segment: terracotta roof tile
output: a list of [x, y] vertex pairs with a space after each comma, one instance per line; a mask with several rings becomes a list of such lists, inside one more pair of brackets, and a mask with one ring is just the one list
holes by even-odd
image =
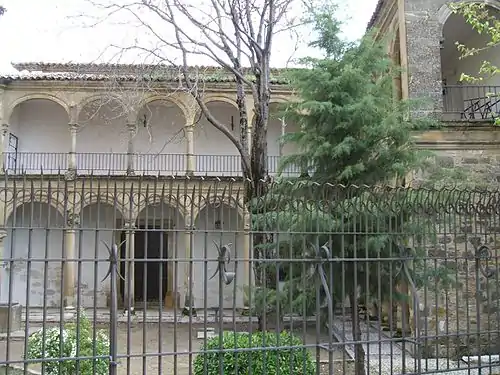
[[[13, 63], [12, 65], [19, 73], [0, 74], [0, 79], [4, 80], [23, 81], [34, 80], [55, 81], [104, 81], [113, 80], [125, 82], [130, 82], [141, 80], [155, 82], [178, 82], [181, 78], [181, 73], [178, 67], [154, 65], [110, 64], [90, 64], [29, 62], [27, 63]], [[220, 83], [235, 82], [235, 75], [219, 67], [194, 66], [190, 68], [193, 80], [202, 75], [206, 82]], [[272, 69], [271, 74], [271, 84], [288, 84], [287, 79], [283, 76], [284, 69]], [[250, 69], [246, 68], [245, 73], [250, 79], [252, 75]]]

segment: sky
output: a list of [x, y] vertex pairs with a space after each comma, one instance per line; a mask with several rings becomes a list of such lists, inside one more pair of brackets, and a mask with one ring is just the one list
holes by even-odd
[[[116, 49], [112, 53], [109, 45], [117, 45], [121, 48], [129, 46], [131, 42], [144, 43], [144, 30], [135, 25], [132, 19], [126, 17], [125, 13], [120, 13], [112, 19], [108, 19], [97, 26], [90, 27], [97, 12], [90, 4], [90, 0], [0, 0], [0, 4], [7, 8], [5, 15], [0, 18], [0, 33], [2, 40], [0, 51], [0, 72], [12, 72], [11, 62], [107, 62], [116, 61], [117, 56]], [[360, 0], [352, 1], [338, 0], [346, 3], [339, 3], [338, 18], [344, 20], [343, 32], [346, 38], [352, 40], [359, 39], [363, 34], [378, 0]], [[283, 35], [274, 42], [273, 57], [273, 66], [284, 66], [292, 55], [291, 51], [296, 43], [290, 43], [290, 35]], [[136, 52], [134, 58], [120, 54], [120, 62], [137, 63]], [[190, 64], [212, 65], [208, 60], [190, 60]], [[127, 0], [112, 0], [117, 4]], [[160, 30], [161, 25], [156, 24], [155, 29]], [[202, 2], [206, 0], [190, 0]], [[305, 52], [304, 48], [298, 50]], [[295, 52], [292, 57], [297, 57]]]

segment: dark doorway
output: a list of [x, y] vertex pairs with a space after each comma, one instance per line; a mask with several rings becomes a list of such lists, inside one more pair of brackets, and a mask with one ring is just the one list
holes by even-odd
[[[145, 300], [151, 302], [158, 302], [166, 296], [168, 285], [168, 264], [167, 260], [168, 254], [168, 236], [166, 232], [159, 228], [154, 228], [143, 226], [139, 226], [135, 233], [134, 298], [135, 302], [142, 302]], [[120, 269], [121, 274], [125, 276], [126, 262], [121, 262]], [[121, 256], [125, 259], [126, 253], [125, 242], [121, 249]], [[121, 279], [121, 290], [125, 292], [125, 282]], [[122, 241], [125, 241], [125, 232], [122, 232]]]

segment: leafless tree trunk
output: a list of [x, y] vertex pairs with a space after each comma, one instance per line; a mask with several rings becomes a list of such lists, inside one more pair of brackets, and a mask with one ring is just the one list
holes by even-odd
[[[296, 50], [299, 39], [296, 29], [302, 22], [302, 12], [298, 11], [304, 4], [299, 0], [208, 0], [200, 5], [200, 0], [130, 0], [126, 1], [110, 0], [87, 0], [94, 9], [98, 9], [106, 14], [104, 18], [114, 16], [119, 13], [127, 14], [155, 40], [154, 48], [136, 42], [129, 46], [117, 48], [122, 51], [134, 50], [153, 57], [160, 64], [168, 63], [178, 67], [182, 81], [182, 86], [192, 94], [201, 110], [201, 115], [232, 142], [241, 156], [243, 173], [247, 183], [247, 203], [253, 198], [263, 196], [267, 192], [268, 166], [267, 159], [267, 134], [271, 93], [271, 57], [274, 39], [277, 34], [285, 32], [295, 36], [294, 49], [290, 55]], [[235, 136], [226, 124], [222, 123], [207, 106], [204, 100], [204, 78], [202, 73], [193, 77], [193, 66], [199, 58], [208, 59], [234, 77], [236, 89], [236, 102], [239, 113], [240, 134]], [[266, 242], [266, 235], [255, 235], [253, 239], [253, 247]], [[264, 284], [258, 263], [255, 268], [257, 286]], [[265, 256], [264, 252], [254, 251], [254, 259]], [[248, 108], [247, 95], [253, 99], [253, 108]], [[174, 62], [171, 56], [173, 51], [181, 60]], [[252, 139], [248, 140], [249, 126], [252, 126]], [[253, 124], [248, 122], [253, 118]]]

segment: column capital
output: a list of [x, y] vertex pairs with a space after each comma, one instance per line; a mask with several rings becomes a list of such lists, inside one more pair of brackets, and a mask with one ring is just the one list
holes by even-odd
[[68, 211], [67, 214], [66, 220], [68, 228], [69, 227], [74, 228], [79, 226], [80, 224], [80, 216], [79, 214]]
[[2, 122], [1, 127], [1, 132], [3, 136], [6, 136], [7, 133], [9, 128], [9, 124], [6, 122]]
[[131, 220], [125, 220], [123, 224], [123, 229], [130, 231], [132, 231], [136, 229], [135, 221]]
[[69, 121], [68, 126], [70, 130], [70, 131], [74, 131], [74, 132], [78, 131], [80, 127], [78, 123], [76, 122], [70, 122]]

